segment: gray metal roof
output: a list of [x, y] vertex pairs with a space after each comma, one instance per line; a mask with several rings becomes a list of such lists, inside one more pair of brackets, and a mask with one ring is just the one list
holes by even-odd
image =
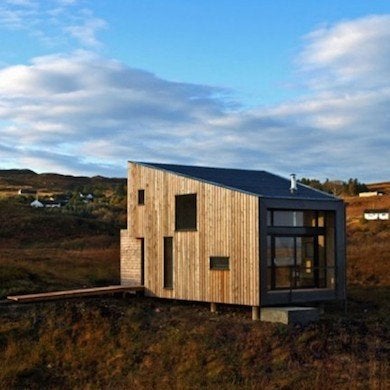
[[134, 163], [167, 171], [183, 176], [199, 180], [231, 189], [252, 194], [259, 197], [310, 200], [321, 200], [338, 201], [339, 199], [329, 194], [298, 183], [297, 186], [298, 190], [293, 195], [290, 191], [290, 180], [265, 171], [206, 167], [142, 162], [134, 162]]

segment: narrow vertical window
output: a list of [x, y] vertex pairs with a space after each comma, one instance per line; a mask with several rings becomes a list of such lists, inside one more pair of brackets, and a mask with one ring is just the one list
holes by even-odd
[[140, 243], [141, 249], [140, 247], [141, 263], [141, 278], [140, 276], [141, 285], [144, 285], [145, 280], [145, 245], [144, 238], [140, 238]]
[[141, 189], [139, 190], [138, 191], [138, 205], [144, 205], [145, 203], [145, 190]]
[[164, 282], [164, 288], [168, 288], [172, 289], [173, 287], [173, 241], [172, 237], [164, 237]]

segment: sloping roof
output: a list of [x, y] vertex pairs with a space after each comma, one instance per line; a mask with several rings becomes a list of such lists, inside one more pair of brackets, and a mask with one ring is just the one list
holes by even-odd
[[140, 162], [134, 162], [134, 163], [167, 171], [183, 176], [199, 180], [224, 187], [252, 194], [260, 197], [293, 199], [312, 200], [323, 200], [338, 201], [339, 199], [329, 194], [298, 183], [297, 185], [298, 189], [293, 195], [290, 191], [290, 180], [270, 173], [265, 171], [248, 170], [224, 168], [217, 168], [194, 166]]

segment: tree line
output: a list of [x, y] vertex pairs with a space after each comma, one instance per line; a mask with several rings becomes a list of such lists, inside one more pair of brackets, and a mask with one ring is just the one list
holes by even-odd
[[364, 192], [369, 190], [366, 184], [359, 182], [357, 178], [351, 178], [347, 181], [335, 180], [330, 180], [327, 178], [322, 184], [318, 179], [302, 178], [298, 180], [301, 183], [322, 191], [327, 192], [336, 196], [345, 195], [353, 196], [357, 195], [361, 192]]

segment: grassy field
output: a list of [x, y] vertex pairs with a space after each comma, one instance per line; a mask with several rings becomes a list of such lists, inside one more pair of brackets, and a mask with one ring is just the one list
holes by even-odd
[[[347, 206], [347, 267], [348, 281], [349, 285], [374, 286], [390, 286], [390, 221], [365, 221], [362, 216], [365, 209], [390, 209], [390, 195], [368, 198], [353, 197], [345, 199]], [[390, 193], [390, 184], [387, 188]]]
[[[349, 198], [348, 203], [348, 312], [334, 304], [327, 304], [319, 322], [304, 328], [251, 321], [250, 309], [223, 305], [218, 314], [211, 314], [208, 305], [137, 297], [92, 298], [33, 304], [0, 304], [0, 389], [85, 388], [89, 389], [124, 388], [185, 388], [338, 389], [387, 389], [389, 384], [389, 365], [390, 231], [388, 222], [364, 222], [361, 217], [363, 209], [372, 207], [365, 203], [374, 201]], [[0, 202], [0, 294], [2, 298], [11, 293], [20, 293], [119, 283], [119, 231], [101, 220], [60, 213], [44, 212], [5, 200]], [[385, 205], [390, 199], [386, 196], [379, 201]]]
[[0, 299], [10, 294], [24, 293], [91, 286], [95, 286], [119, 283], [119, 230], [107, 223], [91, 218], [84, 218], [54, 209], [50, 210], [34, 209], [16, 199], [0, 199]]
[[285, 389], [298, 388], [303, 389], [358, 388], [385, 389], [388, 378], [388, 312], [383, 309], [388, 297], [388, 290], [376, 287], [351, 293], [349, 313], [345, 316], [336, 308], [329, 307], [320, 322], [303, 328], [251, 321], [249, 311], [243, 308], [222, 307], [220, 314], [211, 315], [206, 305], [144, 298], [101, 298], [1, 307], [0, 344], [2, 355], [0, 362], [0, 384], [2, 388], [145, 388], [244, 388]]

